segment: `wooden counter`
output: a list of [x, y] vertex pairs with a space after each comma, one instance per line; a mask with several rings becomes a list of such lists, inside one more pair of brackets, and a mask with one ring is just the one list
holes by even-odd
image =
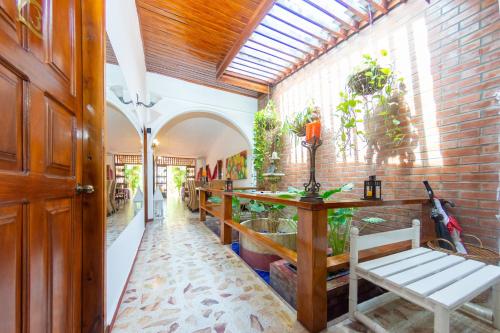
[[[327, 242], [327, 209], [345, 208], [380, 207], [410, 205], [422, 205], [421, 221], [422, 229], [422, 241], [425, 242], [434, 237], [434, 225], [430, 218], [430, 206], [429, 199], [422, 198], [412, 199], [394, 199], [378, 201], [360, 200], [328, 200], [322, 203], [316, 203], [302, 202], [297, 199], [281, 198], [275, 195], [256, 192], [226, 192], [222, 190], [199, 188], [200, 210], [200, 221], [205, 221], [207, 212], [223, 221], [220, 228], [220, 238], [222, 244], [231, 244], [231, 229], [235, 229], [251, 238], [255, 241], [271, 250], [279, 256], [296, 265], [298, 269], [297, 294], [297, 318], [311, 333], [319, 332], [327, 327], [327, 301], [326, 280], [327, 270], [335, 271], [349, 266], [349, 253], [330, 257], [326, 256]], [[297, 253], [273, 241], [269, 238], [232, 220], [232, 196], [270, 203], [281, 204], [297, 208], [299, 217], [297, 235]], [[410, 242], [402, 242], [360, 252], [360, 261], [369, 260], [411, 248]], [[209, 193], [222, 198], [222, 204], [211, 204], [207, 202]]]

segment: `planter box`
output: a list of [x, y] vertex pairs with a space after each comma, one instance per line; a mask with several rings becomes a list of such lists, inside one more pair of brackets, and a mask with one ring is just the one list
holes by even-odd
[[[280, 260], [270, 264], [270, 284], [277, 293], [289, 303], [292, 307], [296, 308], [296, 301], [297, 277], [296, 273], [289, 268], [285, 260]], [[327, 281], [328, 322], [348, 312], [349, 282], [349, 274]], [[385, 293], [385, 290], [365, 280], [359, 280], [358, 298], [360, 303]]]

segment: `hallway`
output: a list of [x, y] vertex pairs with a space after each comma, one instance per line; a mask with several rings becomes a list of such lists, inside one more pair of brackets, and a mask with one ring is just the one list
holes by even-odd
[[198, 220], [198, 214], [191, 213], [177, 200], [169, 200], [165, 222], [161, 223], [155, 222], [148, 224], [128, 286], [123, 298], [112, 333], [129, 332], [231, 332], [235, 333], [256, 332], [304, 332], [303, 328], [297, 323], [295, 311], [277, 297], [271, 289], [228, 247], [220, 245], [216, 236]]

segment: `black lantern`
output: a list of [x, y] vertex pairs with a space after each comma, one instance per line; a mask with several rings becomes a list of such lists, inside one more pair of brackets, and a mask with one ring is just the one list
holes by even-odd
[[225, 182], [225, 191], [228, 192], [232, 192], [233, 190], [233, 180], [232, 182], [231, 178], [227, 178], [227, 180]]
[[382, 200], [381, 184], [381, 180], [376, 180], [376, 176], [375, 175], [371, 175], [367, 181], [364, 181], [364, 198], [362, 199], [369, 200]]

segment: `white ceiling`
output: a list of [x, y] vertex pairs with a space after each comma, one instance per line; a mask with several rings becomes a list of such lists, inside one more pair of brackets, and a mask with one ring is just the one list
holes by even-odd
[[113, 153], [122, 153], [141, 154], [142, 145], [140, 136], [134, 127], [127, 118], [127, 117], [114, 107], [108, 104], [107, 103], [106, 112], [106, 152]]
[[217, 142], [218, 138], [224, 133], [229, 133], [233, 137], [243, 138], [239, 131], [229, 122], [219, 117], [203, 113], [192, 113], [175, 118], [160, 130], [157, 137], [160, 143], [158, 153], [161, 155], [167, 155], [198, 158], [199, 157], [206, 157], [209, 152]]

